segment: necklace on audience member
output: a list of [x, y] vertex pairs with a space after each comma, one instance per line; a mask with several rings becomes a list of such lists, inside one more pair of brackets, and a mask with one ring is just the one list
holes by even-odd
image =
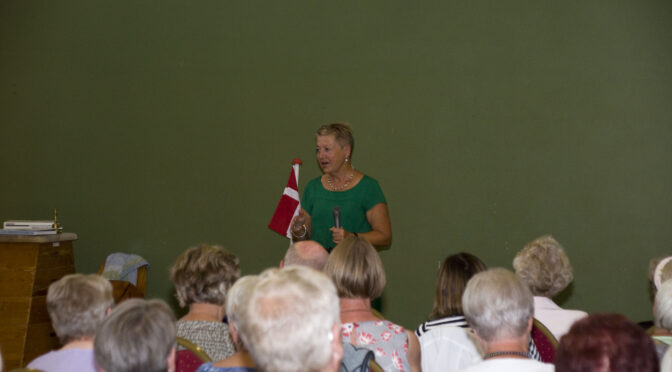
[[354, 168], [350, 173], [346, 180], [344, 184], [340, 186], [336, 186], [333, 181], [333, 179], [331, 176], [327, 175], [327, 183], [329, 188], [333, 191], [338, 191], [342, 190], [347, 189], [354, 176]]
[[522, 357], [527, 358], [529, 357], [527, 352], [515, 351], [498, 351], [500, 352], [495, 352], [489, 353], [484, 355], [483, 360], [485, 360], [496, 357], [500, 356], [509, 355], [518, 356]]

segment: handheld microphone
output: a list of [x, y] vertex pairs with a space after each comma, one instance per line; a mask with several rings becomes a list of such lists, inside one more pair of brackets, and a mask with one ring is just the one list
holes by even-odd
[[336, 228], [340, 228], [341, 227], [340, 220], [340, 209], [338, 206], [334, 206], [333, 209], [334, 225]]

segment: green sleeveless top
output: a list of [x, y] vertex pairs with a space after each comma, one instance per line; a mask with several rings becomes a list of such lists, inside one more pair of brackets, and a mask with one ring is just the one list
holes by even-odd
[[387, 203], [383, 193], [377, 181], [365, 174], [358, 184], [346, 191], [329, 191], [323, 187], [319, 177], [311, 180], [305, 188], [301, 203], [303, 208], [311, 216], [312, 230], [311, 239], [317, 241], [330, 251], [335, 245], [332, 239], [332, 234], [329, 229], [334, 226], [333, 207], [338, 206], [340, 210], [340, 218], [341, 226], [348, 232], [365, 233], [372, 229], [366, 218], [366, 212], [379, 203]]

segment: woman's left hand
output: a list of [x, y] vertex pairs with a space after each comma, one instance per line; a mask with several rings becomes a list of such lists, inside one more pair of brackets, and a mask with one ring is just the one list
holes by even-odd
[[350, 233], [343, 228], [330, 227], [330, 231], [332, 232], [332, 238], [335, 244], [339, 244], [344, 238], [350, 235]]

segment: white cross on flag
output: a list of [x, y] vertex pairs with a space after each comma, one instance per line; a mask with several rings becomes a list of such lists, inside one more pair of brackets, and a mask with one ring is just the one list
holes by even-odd
[[291, 221], [299, 212], [301, 208], [299, 198], [298, 189], [299, 167], [302, 163], [301, 159], [295, 158], [292, 163], [293, 164], [289, 179], [283, 193], [268, 227], [274, 231], [291, 239]]

